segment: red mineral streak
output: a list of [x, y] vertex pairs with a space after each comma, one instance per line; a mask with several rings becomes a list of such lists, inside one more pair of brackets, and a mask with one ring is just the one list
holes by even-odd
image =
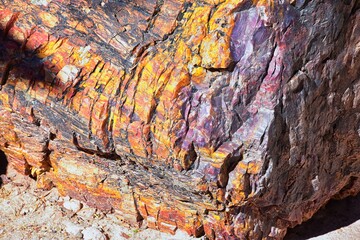
[[3, 34], [0, 44], [1, 57], [0, 62], [0, 148], [8, 157], [10, 163], [19, 171], [37, 178], [39, 186], [52, 182], [62, 192], [104, 210], [120, 212], [123, 219], [133, 224], [145, 224], [149, 227], [172, 233], [181, 228], [191, 235], [233, 239], [283, 238], [287, 229], [306, 220], [333, 196], [345, 196], [359, 192], [358, 176], [360, 143], [358, 131], [359, 94], [359, 1], [335, 1], [323, 2], [286, 1], [282, 4], [270, 1], [215, 1], [187, 2], [172, 0], [159, 1], [105, 2], [101, 6], [95, 1], [48, 1], [47, 6], [17, 0], [3, 1], [0, 7], [0, 28]]

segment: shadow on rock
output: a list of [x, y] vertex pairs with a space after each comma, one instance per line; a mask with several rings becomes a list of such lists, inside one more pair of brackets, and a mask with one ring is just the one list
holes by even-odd
[[355, 222], [360, 219], [360, 193], [356, 197], [349, 197], [342, 200], [332, 200], [323, 208], [318, 211], [311, 219], [304, 223], [292, 229], [289, 229], [287, 234], [284, 240], [299, 240], [306, 239], [319, 236], [333, 231], [349, 225]]
[[[5, 175], [7, 171], [8, 161], [6, 156], [4, 152], [0, 150], [0, 176], [3, 175]], [[1, 176], [0, 179], [0, 188], [3, 182]]]

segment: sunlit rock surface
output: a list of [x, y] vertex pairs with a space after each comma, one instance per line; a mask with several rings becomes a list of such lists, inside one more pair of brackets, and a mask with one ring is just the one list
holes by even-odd
[[104, 210], [118, 211], [125, 221], [172, 233], [181, 228], [191, 235], [222, 239], [240, 239], [283, 238], [288, 226], [294, 226], [309, 218], [332, 197], [340, 198], [360, 192], [360, 154], [360, 1], [265, 1], [225, 0], [187, 1], [173, 0], [121, 1], [47, 0], [41, 1], [5, 0], [0, 3], [0, 27], [2, 34], [0, 49], [0, 147], [16, 170], [37, 178], [39, 187], [49, 188], [54, 184], [61, 192]]

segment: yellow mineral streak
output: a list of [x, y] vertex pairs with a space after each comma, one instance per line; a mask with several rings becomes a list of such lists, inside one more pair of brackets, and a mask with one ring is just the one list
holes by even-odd
[[202, 66], [208, 68], [225, 68], [229, 66], [232, 62], [230, 50], [230, 37], [234, 24], [234, 20], [235, 16], [232, 12], [235, 8], [243, 4], [243, 1], [233, 0], [228, 0], [219, 5], [211, 17], [208, 24], [209, 25], [208, 34], [203, 40], [201, 45], [200, 54], [202, 58]]
[[38, 16], [40, 17], [38, 18], [41, 18], [43, 24], [48, 27], [51, 28], [55, 27], [58, 23], [59, 22], [58, 18], [54, 15], [46, 12], [40, 12]]
[[58, 39], [50, 41], [49, 42], [43, 45], [40, 49], [38, 53], [38, 55], [40, 58], [44, 58], [53, 54], [60, 48], [62, 44], [66, 42], [66, 39]]
[[[48, 96], [62, 98], [69, 108], [77, 112], [86, 121], [94, 120], [91, 126], [92, 133], [100, 137], [104, 131], [112, 128], [114, 137], [120, 137], [125, 140], [128, 136], [119, 136], [128, 130], [131, 122], [138, 122], [132, 126], [132, 138], [130, 142], [130, 147], [143, 156], [147, 151], [148, 146], [145, 139], [139, 139], [144, 133], [152, 135], [154, 143], [154, 157], [165, 158], [173, 157], [186, 158], [188, 153], [179, 149], [169, 155], [168, 150], [172, 148], [176, 139], [175, 131], [180, 129], [184, 120], [181, 111], [181, 106], [173, 106], [183, 88], [191, 84], [200, 85], [207, 80], [208, 68], [227, 68], [232, 62], [230, 50], [230, 38], [236, 14], [232, 11], [242, 5], [244, 0], [205, 0], [194, 2], [177, 24], [182, 24], [181, 31], [173, 33], [173, 39], [171, 43], [164, 42], [165, 46], [157, 46], [156, 51], [146, 50], [137, 63], [134, 73], [126, 73], [109, 64], [104, 64], [108, 61], [95, 54], [94, 46], [88, 46], [80, 39], [51, 39], [43, 44], [38, 51], [38, 56], [42, 58], [49, 57], [50, 64], [55, 67], [52, 73], [58, 78], [56, 83], [65, 85], [50, 88], [50, 94], [45, 91], [41, 92], [42, 85], [36, 86], [35, 98], [44, 102]], [[55, 27], [59, 21], [50, 13], [40, 12], [39, 16], [46, 27], [51, 28]], [[226, 153], [213, 153], [213, 149], [201, 149], [201, 152], [215, 159], [214, 165], [220, 165], [222, 160], [226, 158]], [[68, 25], [82, 32], [88, 32], [83, 24], [88, 25], [92, 23], [81, 23], [68, 17]], [[106, 38], [108, 30], [104, 24], [96, 23], [96, 33], [102, 33], [101, 38]], [[273, 3], [272, 1], [254, 0], [252, 4], [260, 6]], [[135, 126], [150, 129], [143, 132], [135, 131]], [[18, 86], [26, 92], [27, 86]], [[64, 98], [63, 94], [67, 91], [68, 95]], [[77, 40], [77, 44], [70, 43]], [[3, 21], [0, 14], [0, 23]], [[106, 124], [111, 122], [107, 129]], [[172, 22], [171, 29], [175, 27]], [[110, 106], [110, 101], [115, 102]]]

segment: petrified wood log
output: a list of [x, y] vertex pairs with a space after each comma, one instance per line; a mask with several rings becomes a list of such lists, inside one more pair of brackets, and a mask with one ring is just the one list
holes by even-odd
[[162, 231], [173, 232], [180, 228], [192, 235], [223, 239], [238, 239], [283, 238], [287, 229], [309, 218], [330, 199], [356, 194], [360, 189], [360, 1], [350, 0], [307, 1], [303, 0], [266, 1], [262, 0], [203, 0], [191, 1], [173, 0], [119, 1], [51, 0], [1, 0], [0, 27], [2, 34], [0, 56], [1, 87], [0, 96], [0, 148], [18, 170], [37, 179], [39, 186], [48, 187], [54, 184], [60, 191], [104, 210], [118, 211], [124, 220], [133, 224], [140, 223]]

